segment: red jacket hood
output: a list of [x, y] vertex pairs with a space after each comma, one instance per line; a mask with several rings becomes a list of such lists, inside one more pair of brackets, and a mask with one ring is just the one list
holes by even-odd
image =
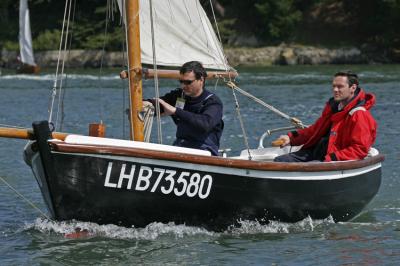
[[[353, 99], [350, 103], [348, 103], [342, 111], [332, 114], [332, 119], [335, 120], [341, 119], [346, 115], [354, 108], [359, 107], [363, 107], [367, 110], [368, 110], [373, 106], [375, 105], [375, 98], [374, 94], [370, 93], [365, 93], [363, 89], [360, 88], [358, 93]], [[328, 102], [327, 105], [331, 107], [327, 109], [328, 113], [333, 111], [332, 108], [334, 103], [332, 97]]]
[[344, 110], [346, 113], [350, 111], [352, 109], [356, 107], [361, 107], [361, 106], [368, 110], [375, 104], [375, 97], [373, 94], [369, 93], [365, 93], [363, 89], [360, 88], [358, 93], [350, 103], [345, 106]]
[[374, 94], [370, 93], [366, 93], [362, 90], [359, 92], [362, 93], [366, 96], [364, 96], [365, 100], [365, 105], [364, 103], [363, 107], [368, 110], [373, 106], [375, 105], [376, 99]]

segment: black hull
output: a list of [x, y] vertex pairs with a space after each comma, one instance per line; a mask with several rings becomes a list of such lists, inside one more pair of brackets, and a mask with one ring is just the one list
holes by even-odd
[[128, 149], [105, 146], [92, 146], [49, 143], [50, 133], [46, 122], [33, 123], [36, 140], [25, 147], [25, 160], [31, 167], [36, 178], [52, 217], [58, 220], [77, 220], [95, 222], [101, 224], [114, 224], [141, 227], [153, 222], [174, 222], [178, 224], [194, 225], [219, 230], [235, 224], [240, 220], [256, 220], [267, 223], [270, 219], [286, 222], [296, 222], [309, 216], [314, 219], [322, 219], [332, 216], [335, 221], [347, 221], [358, 215], [377, 193], [381, 182], [381, 166], [382, 156], [363, 161], [332, 164], [317, 163], [311, 164], [296, 164], [263, 163], [202, 156], [176, 155], [170, 152], [156, 152], [137, 149]]
[[[375, 195], [379, 188], [381, 180], [381, 167], [357, 173], [344, 178], [332, 179], [284, 179], [273, 177], [277, 173], [272, 171], [267, 173], [271, 178], [252, 176], [252, 171], [248, 171], [247, 176], [241, 176], [242, 171], [233, 171], [228, 169], [189, 164], [182, 167], [173, 162], [163, 163], [156, 160], [148, 160], [141, 158], [128, 158], [106, 155], [67, 154], [52, 152], [51, 156], [55, 175], [47, 178], [44, 174], [35, 174], [42, 184], [42, 192], [56, 220], [77, 220], [95, 222], [101, 224], [111, 223], [120, 225], [141, 227], [153, 222], [174, 222], [178, 224], [196, 225], [214, 229], [223, 229], [239, 220], [257, 220], [261, 222], [276, 220], [287, 222], [296, 222], [309, 216], [314, 219], [324, 219], [331, 215], [335, 221], [347, 221], [359, 214]], [[204, 179], [201, 192], [200, 182], [192, 184], [191, 190], [184, 192], [184, 185], [177, 180], [183, 171], [189, 173], [185, 178], [188, 184], [194, 173]], [[167, 181], [165, 173], [156, 186], [156, 181], [162, 171], [173, 173], [174, 185], [171, 191], [171, 181]], [[148, 168], [152, 172], [147, 189], [145, 178], [149, 173]], [[125, 176], [131, 174], [131, 185], [129, 185], [129, 178], [121, 179], [121, 171]], [[304, 178], [308, 173], [297, 173]], [[209, 187], [210, 178], [203, 178], [210, 175], [212, 183]], [[138, 182], [141, 170], [142, 181]], [[42, 162], [34, 159], [33, 164]], [[119, 186], [119, 179], [123, 180]]]

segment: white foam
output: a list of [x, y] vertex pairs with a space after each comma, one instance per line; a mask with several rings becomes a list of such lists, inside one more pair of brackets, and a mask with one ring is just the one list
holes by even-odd
[[153, 240], [165, 235], [172, 235], [178, 238], [181, 238], [186, 236], [201, 235], [213, 236], [215, 233], [206, 230], [202, 228], [182, 225], [176, 225], [171, 222], [167, 224], [153, 222], [144, 228], [129, 228], [111, 224], [105, 225], [101, 225], [89, 222], [71, 221], [64, 221], [60, 222], [39, 218], [37, 218], [33, 224], [27, 224], [24, 229], [32, 229], [37, 230], [43, 233], [54, 233], [66, 235], [75, 233], [78, 227], [82, 231], [87, 231], [86, 237], [105, 237], [117, 239]]
[[325, 219], [321, 220], [314, 220], [309, 217], [295, 223], [287, 223], [270, 220], [267, 224], [261, 223], [259, 221], [255, 221], [243, 220], [238, 222], [240, 226], [236, 227], [231, 227], [225, 232], [237, 235], [244, 234], [257, 234], [264, 233], [262, 234], [275, 233], [282, 233], [286, 234], [290, 233], [307, 232], [314, 231], [315, 227], [334, 223], [334, 219], [330, 216]]
[[181, 225], [177, 225], [172, 222], [166, 224], [157, 222], [152, 223], [143, 228], [129, 228], [111, 224], [105, 225], [101, 225], [89, 222], [71, 221], [62, 221], [60, 222], [41, 218], [37, 218], [33, 224], [26, 224], [23, 230], [28, 230], [33, 229], [45, 234], [55, 233], [65, 235], [76, 233], [78, 229], [87, 233], [83, 236], [87, 238], [94, 237], [105, 237], [115, 239], [155, 240], [165, 236], [173, 236], [176, 238], [181, 238], [193, 236], [198, 236], [219, 237], [223, 235], [262, 234], [284, 234], [304, 232], [313, 232], [317, 226], [326, 226], [334, 223], [334, 219], [330, 216], [322, 220], [313, 220], [309, 217], [295, 223], [286, 223], [275, 221], [270, 221], [265, 225], [265, 221], [258, 221], [240, 220], [236, 226], [231, 226], [222, 233], [212, 232], [200, 227]]

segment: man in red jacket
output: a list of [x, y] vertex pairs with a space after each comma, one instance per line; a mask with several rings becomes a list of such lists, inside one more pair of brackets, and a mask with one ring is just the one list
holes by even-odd
[[306, 128], [290, 132], [286, 135], [279, 136], [283, 147], [289, 145], [296, 146], [303, 145], [299, 151], [279, 156], [274, 159], [278, 162], [304, 162], [316, 160], [325, 162], [351, 160], [359, 160], [366, 157], [369, 150], [375, 141], [377, 125], [369, 110], [375, 103], [375, 96], [370, 93], [365, 93], [358, 85], [358, 78], [355, 73], [347, 72], [339, 72], [335, 74], [332, 84], [333, 97], [327, 102], [321, 116], [317, 120], [314, 124]]

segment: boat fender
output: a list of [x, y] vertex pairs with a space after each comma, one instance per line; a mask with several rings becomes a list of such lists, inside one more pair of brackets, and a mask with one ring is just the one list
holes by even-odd
[[366, 111], [366, 109], [364, 107], [360, 106], [359, 107], [353, 108], [349, 113], [350, 117], [351, 116], [357, 111], [361, 110], [362, 111]]

